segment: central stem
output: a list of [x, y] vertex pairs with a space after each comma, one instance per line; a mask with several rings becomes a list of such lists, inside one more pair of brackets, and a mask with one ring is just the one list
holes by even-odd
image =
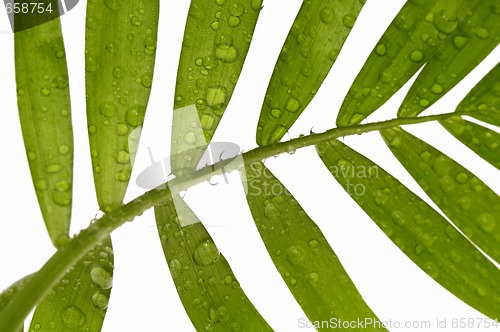
[[331, 129], [323, 133], [305, 136], [263, 147], [258, 147], [232, 159], [224, 160], [191, 173], [174, 179], [167, 183], [169, 189], [153, 189], [111, 212], [106, 214], [75, 236], [55, 253], [31, 279], [3, 311], [0, 317], [0, 331], [13, 331], [18, 329], [22, 324], [25, 318], [36, 304], [56, 285], [70, 267], [77, 263], [86, 253], [105, 238], [118, 227], [140, 215], [145, 211], [158, 204], [167, 197], [168, 190], [181, 191], [207, 180], [213, 176], [239, 169], [245, 165], [260, 161], [270, 157], [345, 136], [382, 130], [388, 128], [446, 119], [458, 115], [454, 113], [446, 113], [444, 114], [412, 118], [400, 118], [379, 122]]

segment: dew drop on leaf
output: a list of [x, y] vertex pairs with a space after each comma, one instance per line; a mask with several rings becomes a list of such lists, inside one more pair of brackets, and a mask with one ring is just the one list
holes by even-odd
[[384, 56], [386, 53], [386, 48], [385, 44], [381, 43], [377, 45], [375, 49], [375, 53], [380, 56]]
[[141, 105], [135, 104], [127, 109], [127, 111], [125, 115], [125, 119], [128, 124], [132, 127], [136, 127], [143, 124], [145, 113], [145, 107]]
[[409, 56], [411, 61], [415, 62], [419, 62], [423, 60], [424, 56], [423, 52], [422, 51], [417, 49], [417, 50], [412, 51]]
[[250, 5], [253, 10], [257, 11], [261, 9], [262, 5], [262, 0], [252, 0]]
[[484, 232], [489, 233], [493, 232], [496, 226], [496, 222], [495, 218], [492, 214], [488, 213], [483, 213], [478, 217], [477, 221], [480, 227]]
[[169, 264], [169, 268], [173, 279], [177, 279], [182, 273], [182, 265], [179, 260], [175, 259], [173, 259]]
[[300, 264], [304, 259], [305, 255], [305, 251], [301, 246], [295, 245], [290, 247], [289, 247], [286, 252], [286, 257], [289, 262], [295, 265]]
[[228, 25], [231, 27], [238, 27], [236, 26], [240, 25], [240, 21], [241, 22], [239, 17], [235, 16], [230, 16], [228, 20]]
[[92, 302], [94, 306], [98, 308], [103, 310], [107, 308], [108, 306], [109, 299], [108, 296], [105, 295], [98, 291], [97, 291], [93, 294], [92, 298]]
[[320, 19], [325, 23], [329, 23], [333, 21], [335, 17], [335, 15], [334, 11], [327, 7], [324, 7], [320, 12]]
[[99, 107], [99, 111], [102, 116], [108, 118], [112, 117], [115, 113], [116, 111], [116, 107], [114, 103], [115, 102], [103, 102]]
[[82, 327], [86, 322], [87, 318], [85, 314], [76, 306], [72, 305], [73, 306], [68, 306], [63, 309], [61, 313], [61, 318], [63, 323], [67, 328], [74, 329], [78, 329]]
[[108, 289], [112, 287], [113, 280], [112, 277], [111, 273], [101, 267], [96, 267], [91, 269], [90, 275], [92, 282], [102, 289]]
[[193, 257], [196, 263], [203, 266], [207, 266], [212, 264], [216, 262], [221, 254], [215, 245], [212, 240], [208, 239], [199, 244], [195, 250]]

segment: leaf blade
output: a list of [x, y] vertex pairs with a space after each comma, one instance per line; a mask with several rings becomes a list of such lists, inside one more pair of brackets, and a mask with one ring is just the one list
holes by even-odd
[[[159, 0], [148, 0], [139, 5], [135, 1], [128, 0], [124, 1], [110, 1], [88, 2], [85, 36], [86, 54], [85, 59], [87, 103], [87, 118], [94, 179], [99, 206], [103, 211], [108, 212], [121, 204], [129, 181], [135, 154], [150, 94], [156, 53], [159, 4]], [[135, 8], [133, 14], [130, 13], [130, 8]]]
[[456, 30], [448, 36], [434, 56], [427, 62], [410, 89], [402, 103], [398, 112], [398, 117], [409, 117], [416, 116], [432, 105], [458, 83], [488, 55], [498, 44], [500, 40], [500, 11], [493, 9], [496, 1], [488, 0], [476, 3], [469, 14], [458, 25]]
[[95, 247], [73, 266], [67, 274], [59, 282], [49, 295], [37, 305], [28, 331], [40, 331], [49, 330], [66, 331], [97, 332], [101, 331], [105, 316], [112, 285], [112, 278], [114, 257], [110, 238], [108, 238]]
[[[185, 29], [176, 82], [174, 106], [175, 110], [186, 108], [195, 104], [197, 111], [196, 125], [201, 127], [204, 139], [199, 150], [200, 144], [195, 145], [190, 138], [186, 137], [192, 129], [191, 120], [184, 125], [182, 121], [176, 121], [173, 131], [171, 148], [172, 154], [171, 168], [175, 175], [183, 169], [194, 168], [197, 164], [206, 146], [210, 142], [227, 107], [242, 69], [261, 8], [262, 0], [230, 1], [215, 1], [193, 0], [190, 6]], [[192, 156], [186, 161], [180, 153], [191, 150]], [[183, 141], [192, 146], [192, 150], [183, 146]]]
[[[383, 169], [339, 141], [335, 140], [318, 145], [318, 153], [330, 172], [346, 191], [349, 186], [363, 185], [365, 190], [363, 195], [350, 195], [393, 242], [402, 251], [427, 274], [453, 294], [463, 301], [492, 319], [499, 318], [500, 304], [497, 300], [500, 293], [500, 270], [496, 267], [462, 235], [438, 213]], [[371, 175], [364, 177], [357, 176], [352, 167], [361, 167]], [[369, 172], [370, 167], [376, 167], [376, 171]], [[387, 215], [391, 215], [391, 220], [387, 221]], [[388, 199], [391, 194], [394, 199]]]
[[326, 77], [337, 57], [363, 5], [362, 1], [304, 1], [296, 17], [278, 58], [271, 78], [269, 83], [259, 119], [256, 137], [258, 146], [267, 145], [278, 142], [298, 118], [312, 99]]
[[456, 112], [464, 115], [468, 115], [485, 122], [498, 126], [500, 126], [500, 62], [474, 87], [460, 103], [457, 107]]
[[15, 33], [14, 37], [15, 55], [15, 67], [19, 114], [24, 143], [33, 183], [44, 221], [52, 243], [57, 247], [61, 246], [68, 238], [71, 215], [73, 165], [73, 138], [68, 77], [66, 63], [64, 43], [59, 19], [54, 19], [44, 24], [39, 25], [31, 29]]
[[500, 145], [500, 134], [487, 128], [472, 122], [466, 120], [458, 116], [449, 119], [440, 121], [440, 124], [462, 143], [496, 168], [500, 170], [500, 155], [497, 150]]
[[500, 197], [478, 178], [464, 167], [440, 151], [414, 136], [399, 128], [381, 130], [382, 136], [393, 153], [399, 161], [433, 201], [467, 237], [486, 253], [496, 261], [500, 263]]
[[[226, 259], [219, 252], [209, 234], [196, 216], [178, 195], [170, 194], [164, 204], [155, 207], [155, 215], [159, 237], [173, 279], [185, 309], [191, 320], [196, 330], [213, 329], [217, 331], [272, 331], [272, 329], [253, 306], [239, 285]], [[180, 226], [183, 222], [187, 226]]]
[[[320, 230], [276, 177], [261, 163], [246, 165], [245, 187], [248, 188], [247, 200], [257, 227], [268, 252], [291, 292], [308, 317], [312, 321], [328, 321], [332, 316], [344, 321], [355, 321], [361, 317], [366, 318], [378, 319], [361, 297], [345, 270]], [[387, 331], [381, 324], [374, 324], [373, 331]], [[269, 188], [281, 188], [276, 190], [270, 191]], [[317, 328], [321, 331], [328, 329], [322, 328]], [[281, 193], [276, 196], [275, 192]]]
[[[439, 47], [450, 33], [454, 31], [458, 22], [462, 21], [471, 7], [479, 1], [457, 1], [441, 0], [437, 1], [424, 0], [420, 1], [408, 1], [400, 11], [382, 36], [378, 44], [373, 50], [352, 85], [342, 105], [337, 118], [337, 126], [344, 126], [357, 124], [380, 107], [397, 91], [428, 61], [433, 57]], [[440, 20], [429, 22], [429, 16], [432, 12]], [[408, 39], [408, 33], [413, 37]]]

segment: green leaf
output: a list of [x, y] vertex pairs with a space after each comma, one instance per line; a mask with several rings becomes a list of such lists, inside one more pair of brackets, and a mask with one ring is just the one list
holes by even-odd
[[[456, 30], [449, 35], [432, 58], [422, 70], [406, 96], [398, 112], [398, 116], [403, 117], [416, 116], [438, 100], [459, 82], [487, 56], [498, 44], [500, 40], [500, 7], [497, 0], [484, 0], [476, 3], [474, 7], [458, 25]], [[435, 22], [441, 18], [434, 15], [431, 19]]]
[[347, 192], [394, 243], [402, 251], [424, 271], [449, 291], [463, 301], [492, 319], [500, 318], [500, 270], [443, 217], [417, 196], [384, 170], [374, 163], [337, 140], [318, 145], [318, 153], [330, 172]]
[[365, 63], [350, 89], [341, 107], [337, 120], [337, 126], [346, 126], [359, 123], [381, 106], [413, 76], [424, 64], [435, 56], [439, 57], [439, 47], [464, 19], [471, 8], [477, 3], [485, 1], [473, 0], [411, 0], [406, 3], [397, 15], [383, 35]]
[[282, 49], [274, 69], [266, 94], [259, 120], [257, 131], [257, 145], [268, 145], [279, 141], [298, 118], [315, 95], [334, 63], [365, 1], [330, 1], [314, 0], [303, 2]]
[[45, 224], [50, 237], [54, 245], [58, 247], [67, 241], [71, 215], [73, 162], [73, 140], [68, 77], [63, 39], [59, 19], [55, 19], [49, 22], [21, 32], [16, 32], [14, 36], [15, 48], [15, 66], [18, 104], [21, 127], [32, 179]]
[[196, 216], [177, 194], [170, 195], [162, 204], [155, 207], [155, 214], [159, 235], [165, 256], [174, 282], [185, 309], [197, 331], [209, 330], [218, 331], [273, 331], [266, 322], [259, 314], [240, 287], [227, 261], [220, 253], [209, 234]]
[[[261, 8], [262, 0], [251, 0], [239, 1], [235, 0], [219, 1], [192, 0], [186, 24], [177, 76], [175, 95], [174, 109], [184, 108], [186, 106], [195, 105], [197, 109], [199, 118], [196, 125], [201, 126], [206, 141], [201, 145], [206, 145], [211, 139], [225, 111], [231, 97], [239, 76], [248, 51], [254, 30]], [[187, 168], [181, 160], [174, 157], [180, 152], [180, 147], [173, 136], [172, 143], [172, 170], [175, 175], [178, 169]], [[202, 148], [190, 158], [190, 167], [195, 168], [202, 154]], [[181, 128], [173, 128], [182, 135], [181, 140], [192, 130], [189, 123]], [[181, 125], [180, 120], [175, 123]], [[198, 145], [193, 144], [193, 149]]]
[[473, 88], [457, 107], [456, 112], [465, 113], [464, 115], [468, 115], [485, 122], [500, 126], [500, 62]]
[[500, 197], [478, 178], [464, 167], [437, 149], [399, 128], [384, 129], [381, 134], [393, 153], [405, 168], [433, 201], [468, 238], [496, 261], [500, 263]]
[[465, 145], [472, 150], [482, 158], [498, 169], [500, 170], [500, 135], [499, 133], [472, 122], [465, 120], [461, 117], [457, 116], [439, 122], [453, 135]]
[[28, 331], [68, 331], [97, 332], [101, 330], [105, 315], [111, 290], [114, 257], [110, 237], [90, 251], [76, 264], [70, 270], [59, 282], [42, 302], [38, 303]]
[[151, 88], [157, 41], [157, 33], [159, 9], [159, 0], [140, 1], [124, 0], [122, 1], [89, 1], [87, 5], [85, 70], [87, 99], [87, 117], [94, 178], [99, 206], [103, 211], [108, 212], [121, 204], [128, 184], [139, 139]]
[[[246, 165], [246, 176], [243, 180], [245, 186], [248, 190], [247, 199], [254, 220], [270, 256], [287, 285], [297, 301], [311, 321], [326, 321], [333, 317], [343, 321], [354, 321], [360, 318], [370, 318], [377, 322], [379, 320], [364, 301], [320, 230], [284, 186], [261, 162]], [[371, 331], [387, 331], [381, 327], [375, 329], [376, 323]], [[328, 330], [319, 328], [320, 331]]]
[[[2, 292], [0, 294], [0, 314], [1, 314], [4, 308], [10, 304], [12, 300], [21, 289], [24, 288], [25, 283], [29, 281], [33, 275], [33, 274], [29, 275], [28, 275], [17, 281], [11, 285]], [[21, 332], [24, 330], [22, 326], [15, 332]]]

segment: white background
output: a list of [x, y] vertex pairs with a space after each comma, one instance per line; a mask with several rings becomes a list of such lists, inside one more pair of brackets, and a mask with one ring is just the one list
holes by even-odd
[[[406, 258], [347, 195], [326, 170], [312, 149], [303, 149], [293, 154], [267, 160], [266, 165], [280, 178], [322, 230], [365, 299], [382, 321], [431, 321], [435, 332], [435, 319], [447, 319], [450, 327], [452, 318], [485, 317], [451, 295]], [[186, 199], [210, 231], [220, 249], [228, 260], [247, 295], [274, 329], [281, 332], [300, 331], [297, 319], [306, 317], [289, 292], [267, 254], [251, 218], [238, 175], [232, 172], [227, 186], [223, 181], [217, 186], [203, 185], [189, 190]], [[44, 228], [32, 185], [22, 142], [16, 106], [12, 33], [1, 33], [0, 38], [0, 83], [1, 117], [4, 129], [0, 131], [2, 146], [0, 200], [2, 215], [0, 222], [0, 289], [39, 268], [54, 251]], [[115, 268], [114, 286], [103, 331], [194, 331], [173, 286], [157, 236], [152, 213], [148, 212], [114, 232]], [[255, 129], [264, 93], [276, 59], [301, 2], [297, 0], [265, 1], [240, 81], [213, 141], [234, 141], [246, 151], [255, 147]], [[289, 137], [325, 130], [334, 126], [337, 111], [348, 89], [369, 53], [404, 1], [368, 0], [337, 61], [314, 100], [291, 130]], [[175, 78], [183, 30], [189, 2], [183, 1], [162, 1], [154, 82], [141, 142], [132, 179], [150, 164], [147, 147], [151, 149], [156, 160], [168, 157], [170, 126]], [[82, 1], [74, 10], [62, 18], [68, 60], [75, 141], [74, 200], [72, 234], [87, 225], [98, 211], [93, 187], [86, 129], [84, 79], [84, 21], [86, 1]], [[423, 138], [465, 165], [499, 193], [500, 181], [497, 171], [453, 139], [437, 123], [406, 127], [409, 131]], [[378, 134], [372, 133], [344, 140], [392, 173], [418, 194], [423, 193], [390, 153]], [[458, 102], [478, 80], [500, 60], [500, 51], [498, 47], [472, 74], [425, 114], [452, 111]], [[394, 116], [404, 94], [399, 93], [383, 109], [368, 120], [380, 120]], [[127, 196], [127, 201], [144, 192], [132, 181]], [[1, 17], [2, 30], [8, 30], [7, 16], [4, 12]], [[392, 329], [392, 331], [423, 331], [418, 329]], [[450, 328], [438, 331], [457, 331]]]

